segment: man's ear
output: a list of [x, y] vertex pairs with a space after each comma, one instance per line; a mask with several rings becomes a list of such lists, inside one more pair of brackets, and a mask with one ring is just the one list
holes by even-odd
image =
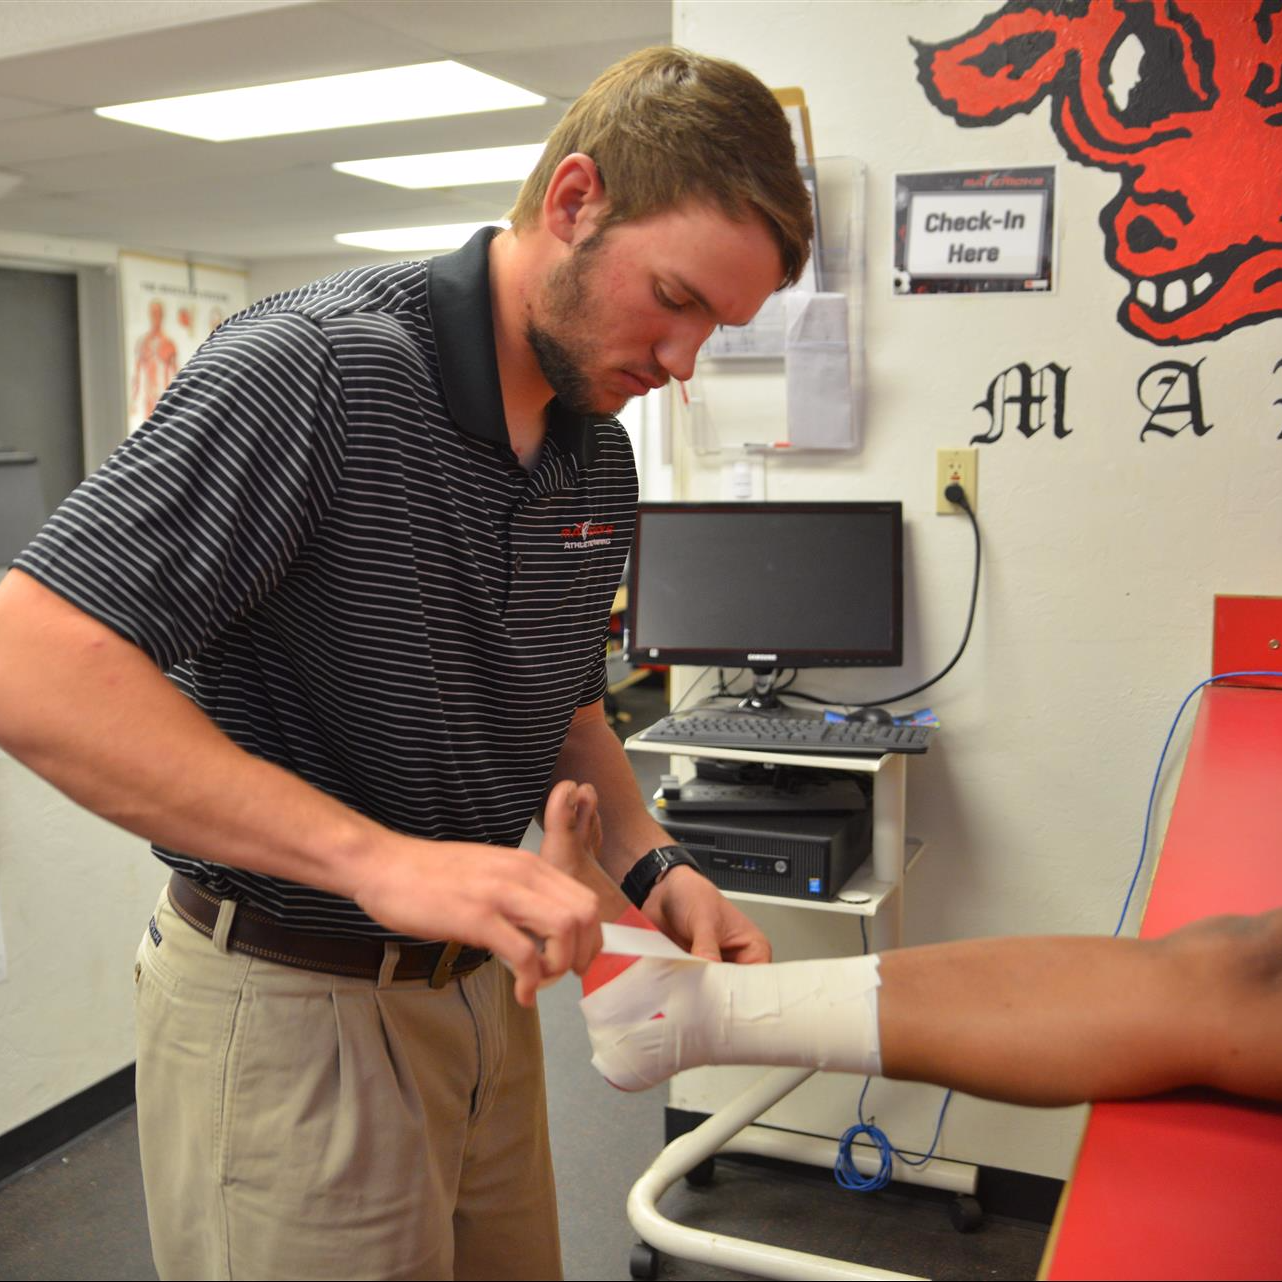
[[593, 233], [606, 203], [604, 186], [595, 162], [584, 153], [572, 153], [564, 158], [555, 169], [545, 193], [542, 210], [545, 227], [556, 237], [568, 245], [579, 243]]

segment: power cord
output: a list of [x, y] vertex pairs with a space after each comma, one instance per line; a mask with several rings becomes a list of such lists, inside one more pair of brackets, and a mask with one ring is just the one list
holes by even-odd
[[960, 659], [968, 643], [975, 617], [981, 570], [981, 540], [977, 519], [963, 487], [958, 483], [952, 483], [944, 490], [944, 496], [951, 502], [961, 507], [971, 523], [975, 546], [974, 572], [967, 620], [961, 641], [955, 654], [938, 674], [926, 681], [908, 690], [875, 701], [878, 706], [895, 703], [914, 695], [934, 685], [950, 672]]
[[[975, 555], [972, 587], [967, 619], [963, 635], [957, 651], [943, 669], [926, 681], [902, 692], [870, 701], [865, 701], [865, 706], [882, 706], [898, 702], [921, 692], [937, 683], [952, 670], [963, 654], [972, 631], [976, 610], [981, 570], [981, 540], [977, 519], [962, 486], [952, 482], [944, 491], [945, 497], [951, 502], [962, 508], [971, 523], [975, 544]], [[840, 702], [794, 691], [792, 697], [827, 704]]]

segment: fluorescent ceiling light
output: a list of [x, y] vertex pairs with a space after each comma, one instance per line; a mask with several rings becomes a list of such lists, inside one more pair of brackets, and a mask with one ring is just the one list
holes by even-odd
[[541, 105], [546, 99], [492, 76], [449, 60], [97, 108], [98, 116], [211, 141], [233, 140]]
[[490, 222], [483, 222], [395, 228], [336, 234], [334, 239], [341, 244], [390, 252], [455, 249], [461, 246], [480, 228], [490, 226], [510, 227], [510, 223], [503, 219]]
[[410, 189], [462, 186], [524, 180], [536, 165], [543, 151], [543, 143], [528, 145], [507, 146], [473, 150], [442, 152], [333, 163], [334, 170], [374, 181]]

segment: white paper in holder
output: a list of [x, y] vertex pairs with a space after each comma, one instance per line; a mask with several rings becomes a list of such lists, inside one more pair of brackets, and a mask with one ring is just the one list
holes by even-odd
[[785, 295], [785, 366], [789, 445], [797, 448], [848, 449], [857, 448], [848, 329], [848, 300], [844, 294], [790, 292]]

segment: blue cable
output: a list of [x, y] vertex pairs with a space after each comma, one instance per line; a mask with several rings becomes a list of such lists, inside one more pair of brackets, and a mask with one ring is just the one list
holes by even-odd
[[1160, 779], [1167, 752], [1182, 714], [1190, 701], [1196, 693], [1209, 684], [1231, 678], [1251, 676], [1264, 676], [1276, 678], [1281, 674], [1276, 670], [1244, 670], [1216, 674], [1200, 682], [1189, 691], [1182, 702], [1171, 724], [1156, 767], [1146, 809], [1140, 852], [1117, 925], [1112, 934], [1116, 938], [1121, 932], [1144, 861], [1146, 853], [1156, 792]]
[[[851, 1191], [870, 1192], [885, 1188], [891, 1183], [893, 1157], [897, 1156], [905, 1165], [922, 1166], [932, 1157], [939, 1140], [945, 1115], [953, 1094], [950, 1088], [945, 1095], [929, 1150], [922, 1158], [912, 1159], [895, 1149], [886, 1134], [872, 1122], [866, 1122], [863, 1115], [863, 1104], [872, 1079], [867, 1076], [857, 1104], [858, 1124], [847, 1129], [839, 1141], [837, 1157], [834, 1166], [834, 1178], [839, 1185]], [[1185, 708], [1194, 695], [1207, 685], [1231, 678], [1250, 676], [1278, 677], [1278, 671], [1244, 670], [1217, 674], [1198, 683], [1184, 698], [1173, 720], [1156, 767], [1149, 796], [1139, 856], [1113, 938], [1120, 933], [1144, 862], [1156, 793], [1168, 749]], [[862, 1176], [855, 1167], [852, 1146], [858, 1135], [867, 1135], [880, 1154], [879, 1172], [871, 1176]], [[864, 953], [868, 951], [865, 922], [862, 916], [860, 922]]]
[[[840, 1139], [833, 1177], [839, 1185], [851, 1191], [872, 1192], [887, 1187], [891, 1182], [893, 1157], [898, 1157], [904, 1165], [921, 1166], [931, 1159], [939, 1140], [945, 1114], [953, 1094], [951, 1089], [946, 1092], [938, 1117], [934, 1135], [928, 1152], [919, 1159], [908, 1158], [902, 1151], [895, 1149], [885, 1132], [875, 1125], [875, 1120], [865, 1121], [863, 1115], [863, 1103], [871, 1082], [868, 1076], [861, 1092], [857, 1108], [859, 1123], [846, 1131]], [[879, 1153], [880, 1161], [877, 1173], [871, 1176], [862, 1176], [855, 1165], [852, 1146], [856, 1137], [862, 1134], [867, 1135]]]
[[[834, 1166], [834, 1177], [839, 1185], [851, 1191], [870, 1192], [884, 1188], [891, 1182], [893, 1157], [898, 1156], [905, 1165], [922, 1166], [932, 1157], [940, 1137], [944, 1117], [953, 1094], [951, 1089], [946, 1092], [937, 1120], [934, 1136], [927, 1154], [918, 1159], [911, 1159], [895, 1148], [884, 1131], [875, 1125], [875, 1118], [866, 1122], [863, 1113], [863, 1103], [871, 1083], [871, 1077], [866, 1077], [857, 1105], [858, 1124], [847, 1129], [839, 1141], [837, 1156]], [[855, 1164], [852, 1145], [858, 1135], [867, 1135], [880, 1154], [880, 1165], [876, 1175], [864, 1177], [859, 1173]], [[868, 954], [868, 941], [865, 916], [859, 918], [864, 955]]]

